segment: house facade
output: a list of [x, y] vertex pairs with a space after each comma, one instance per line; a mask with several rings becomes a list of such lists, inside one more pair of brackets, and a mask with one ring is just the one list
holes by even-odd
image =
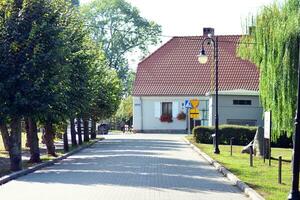
[[[201, 48], [202, 40], [208, 35], [207, 29], [204, 29], [204, 36], [174, 37], [148, 57], [139, 63], [133, 90], [133, 127], [136, 132], [186, 132], [188, 126], [201, 125], [210, 126], [214, 125], [215, 108], [214, 79], [214, 63], [211, 59], [205, 64], [199, 64], [197, 58]], [[248, 61], [244, 60], [237, 56], [236, 52], [237, 44], [241, 37], [237, 35], [218, 36], [219, 44], [219, 124], [231, 124], [263, 126], [262, 118], [263, 110], [260, 104], [258, 91], [259, 81], [259, 73], [255, 65]], [[189, 113], [185, 106], [185, 100], [198, 100], [200, 104], [196, 107], [200, 111], [200, 115], [194, 120], [188, 120]], [[205, 48], [209, 58], [213, 56], [213, 50], [210, 44], [205, 44]], [[179, 116], [186, 116], [185, 119]]]

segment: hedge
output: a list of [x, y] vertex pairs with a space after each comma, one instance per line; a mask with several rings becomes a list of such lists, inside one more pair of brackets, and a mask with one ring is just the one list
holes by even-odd
[[[251, 142], [254, 138], [257, 128], [258, 127], [252, 126], [248, 126], [228, 125], [222, 125], [220, 126], [219, 127], [219, 143], [222, 144], [229, 144], [231, 138], [233, 137], [233, 144], [236, 145], [246, 145]], [[193, 129], [193, 135], [197, 143], [213, 144], [213, 138], [210, 136], [215, 133], [214, 127], [200, 126], [198, 126]]]

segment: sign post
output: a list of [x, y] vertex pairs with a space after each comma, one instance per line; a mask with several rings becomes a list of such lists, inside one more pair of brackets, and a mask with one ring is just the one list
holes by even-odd
[[185, 100], [185, 105], [184, 103], [187, 113], [186, 112], [187, 118], [187, 122], [188, 134], [190, 135], [191, 134], [190, 119], [191, 118], [190, 115], [190, 110], [192, 107], [191, 102], [189, 100]]

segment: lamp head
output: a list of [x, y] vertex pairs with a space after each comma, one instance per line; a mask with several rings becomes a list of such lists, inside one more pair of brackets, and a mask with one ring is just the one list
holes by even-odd
[[204, 64], [207, 63], [208, 59], [208, 56], [206, 54], [204, 49], [203, 48], [198, 56], [198, 60], [200, 64]]

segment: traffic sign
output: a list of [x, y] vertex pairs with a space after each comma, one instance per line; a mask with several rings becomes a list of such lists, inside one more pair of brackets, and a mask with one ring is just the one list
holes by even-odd
[[199, 100], [195, 99], [191, 100], [190, 101], [193, 108], [197, 108], [199, 105]]
[[190, 101], [189, 100], [185, 100], [185, 108], [192, 108], [192, 105]]
[[195, 118], [199, 119], [200, 117], [200, 111], [196, 108], [192, 108], [194, 109], [190, 109], [190, 118], [196, 119]]

